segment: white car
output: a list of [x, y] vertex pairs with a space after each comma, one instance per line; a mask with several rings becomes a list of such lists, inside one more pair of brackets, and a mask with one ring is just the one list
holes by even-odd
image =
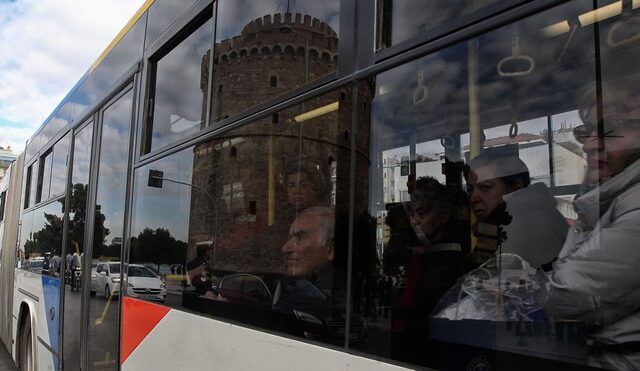
[[130, 264], [128, 270], [128, 279], [127, 296], [143, 300], [156, 301], [164, 303], [167, 293], [166, 286], [159, 276], [150, 269], [142, 265]]
[[92, 268], [91, 287], [91, 293], [92, 297], [96, 292], [103, 293], [106, 299], [112, 295], [116, 296], [119, 295], [120, 283], [120, 262], [107, 262], [105, 263], [98, 263], [95, 269], [95, 273]]
[[[130, 264], [128, 270], [128, 279], [127, 296], [144, 300], [164, 302], [166, 297], [166, 286], [159, 276], [148, 268], [142, 265]], [[95, 273], [92, 272], [91, 294], [93, 295], [97, 292], [103, 293], [106, 298], [119, 295], [120, 285], [120, 262], [109, 262], [107, 263], [99, 263], [95, 269]]]

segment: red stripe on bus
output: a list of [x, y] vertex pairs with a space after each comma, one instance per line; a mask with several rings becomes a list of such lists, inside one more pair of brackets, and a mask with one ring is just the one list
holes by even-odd
[[136, 299], [123, 296], [122, 319], [121, 356], [121, 365], [126, 360], [142, 341], [161, 320], [169, 312], [170, 308]]

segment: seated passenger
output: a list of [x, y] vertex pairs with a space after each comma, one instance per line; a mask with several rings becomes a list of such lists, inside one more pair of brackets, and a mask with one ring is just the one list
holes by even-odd
[[289, 239], [282, 247], [282, 251], [287, 274], [293, 277], [310, 280], [323, 289], [331, 289], [332, 277], [331, 263], [334, 259], [334, 230], [335, 218], [332, 210], [323, 206], [317, 206], [308, 208], [299, 213], [289, 230]]
[[[392, 324], [391, 352], [394, 359], [435, 367], [436, 349], [429, 345], [428, 322], [429, 315], [440, 299], [451, 287], [462, 272], [462, 260], [469, 247], [468, 239], [470, 234], [468, 223], [458, 217], [465, 213], [458, 210], [459, 201], [464, 192], [453, 187], [447, 187], [431, 177], [422, 177], [417, 180], [412, 188], [410, 207], [410, 221], [414, 233], [405, 235], [402, 239], [406, 253], [395, 252], [394, 263], [397, 274], [392, 296]], [[396, 250], [403, 247], [397, 245]]]
[[583, 150], [586, 154], [588, 167], [584, 183], [586, 191], [574, 198], [574, 206], [578, 214], [576, 225], [569, 234], [552, 272], [550, 294], [545, 306], [547, 313], [558, 318], [584, 321], [588, 327], [589, 365], [617, 369], [638, 369], [640, 365], [640, 271], [637, 266], [640, 261], [640, 162], [640, 89], [637, 81], [602, 84], [602, 112], [597, 108], [595, 87], [585, 94], [579, 112], [584, 125], [575, 128], [576, 139], [583, 143]]
[[285, 173], [285, 185], [288, 203], [293, 210], [299, 212], [309, 207], [316, 206], [324, 206], [328, 204], [328, 198], [329, 194], [326, 185], [325, 177], [313, 162], [301, 163], [291, 167]]
[[565, 240], [569, 226], [566, 220], [556, 208], [556, 200], [543, 183], [530, 184], [529, 168], [517, 156], [505, 154], [493, 149], [488, 149], [471, 160], [465, 174], [469, 191], [471, 207], [479, 223], [474, 226], [474, 231], [479, 237], [478, 246], [485, 246], [482, 241], [487, 235], [500, 234], [495, 226], [500, 226], [503, 232], [500, 237], [501, 241], [501, 253], [511, 253], [519, 255], [532, 266], [538, 268], [545, 264], [550, 263], [556, 258]]
[[194, 259], [187, 263], [187, 277], [192, 286], [196, 289], [197, 293], [204, 296], [213, 298], [212, 281], [212, 272], [209, 263], [213, 253], [213, 245], [204, 243], [196, 245], [196, 256]]

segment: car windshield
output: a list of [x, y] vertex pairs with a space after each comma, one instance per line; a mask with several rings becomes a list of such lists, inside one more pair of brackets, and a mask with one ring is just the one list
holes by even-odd
[[327, 297], [325, 293], [320, 289], [307, 280], [281, 280], [282, 297], [291, 300], [298, 300], [302, 299], [311, 300], [326, 300]]
[[153, 278], [157, 277], [152, 271], [145, 267], [135, 266], [129, 266], [128, 273], [129, 277], [148, 277]]
[[113, 274], [115, 273], [118, 274], [120, 273], [120, 264], [118, 263], [110, 263], [109, 265], [110, 273]]

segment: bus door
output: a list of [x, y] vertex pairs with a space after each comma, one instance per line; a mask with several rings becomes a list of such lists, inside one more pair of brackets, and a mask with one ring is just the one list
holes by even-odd
[[91, 279], [87, 281], [89, 287], [84, 289], [85, 296], [89, 292], [87, 317], [88, 321], [86, 336], [86, 361], [89, 370], [114, 370], [118, 368], [119, 327], [120, 304], [119, 299], [120, 290], [122, 245], [125, 219], [125, 205], [127, 185], [127, 178], [131, 155], [131, 130], [133, 119], [134, 95], [133, 84], [129, 84], [98, 112], [97, 141], [98, 145], [92, 174], [96, 188], [92, 198], [92, 217], [89, 223], [92, 227], [86, 228], [88, 247], [84, 261], [87, 267], [91, 266]]
[[133, 84], [128, 84], [81, 126], [75, 130], [66, 249], [65, 254], [65, 292], [63, 346], [63, 369], [114, 370], [118, 368], [119, 322], [120, 263], [124, 221], [125, 195], [130, 158], [131, 128], [133, 120], [134, 94]]
[[92, 118], [75, 130], [73, 137], [73, 153], [70, 188], [69, 193], [66, 247], [63, 258], [64, 273], [63, 277], [64, 283], [63, 352], [63, 361], [64, 369], [80, 369], [82, 316], [82, 306], [81, 287], [83, 286], [81, 257], [84, 257], [86, 215], [88, 194], [90, 182], [90, 169], [94, 128], [94, 121]]

